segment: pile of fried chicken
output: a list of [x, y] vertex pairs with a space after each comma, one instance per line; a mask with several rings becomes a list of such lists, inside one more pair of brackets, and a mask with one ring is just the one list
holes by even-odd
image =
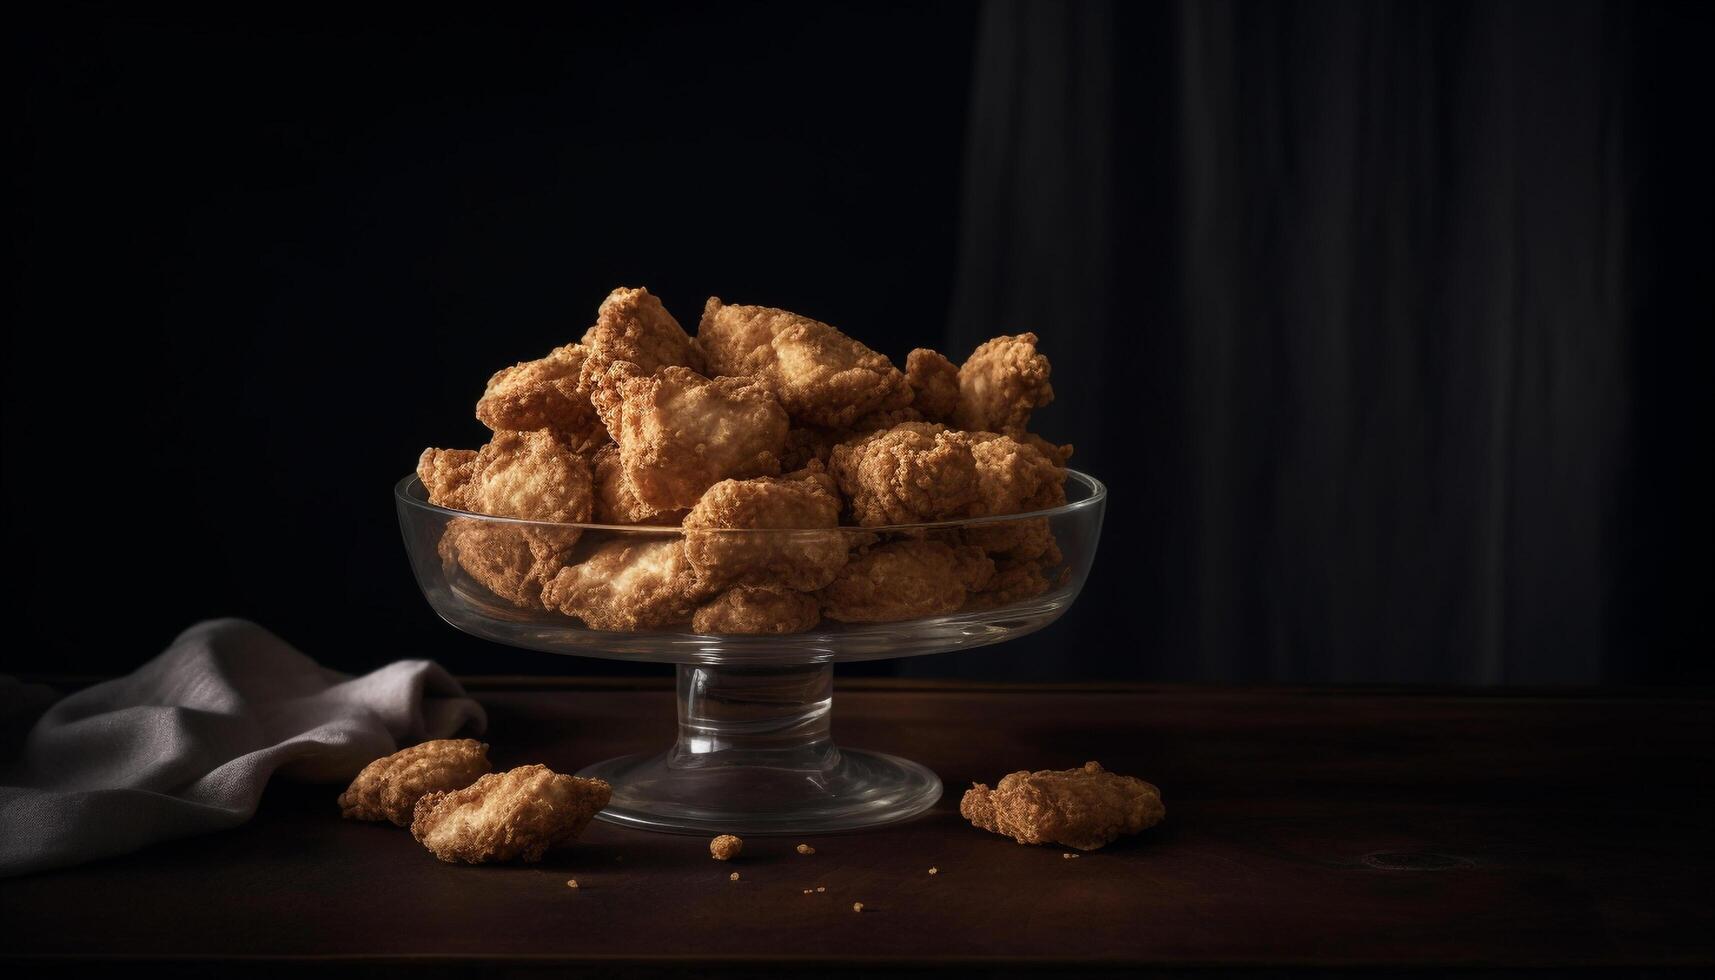
[[[546, 523], [521, 525], [454, 517], [439, 544], [442, 560], [509, 604], [576, 617], [591, 629], [625, 631], [684, 628], [710, 634], [780, 634], [809, 630], [821, 622], [891, 622], [1010, 604], [1044, 592], [1062, 558], [1047, 519], [989, 520], [1062, 505], [1070, 446], [1055, 445], [1027, 430], [1031, 411], [1052, 401], [1050, 366], [1031, 333], [993, 338], [958, 366], [932, 349], [911, 350], [904, 369], [828, 324], [779, 309], [707, 301], [694, 338], [645, 288], [613, 290], [581, 340], [492, 375], [475, 413], [494, 435], [480, 450], [427, 449], [417, 467], [431, 503], [454, 510]], [[565, 526], [588, 523], [681, 528], [675, 533], [638, 534]], [[910, 530], [893, 527], [935, 521], [975, 521], [960, 526]]]

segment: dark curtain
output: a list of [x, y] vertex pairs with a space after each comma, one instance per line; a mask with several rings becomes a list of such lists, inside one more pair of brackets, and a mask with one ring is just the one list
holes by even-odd
[[954, 357], [995, 333], [1035, 329], [1054, 361], [1057, 403], [1038, 418], [1045, 434], [1085, 444], [1074, 462], [1112, 484], [1107, 530], [1087, 594], [1057, 631], [994, 653], [965, 655], [956, 668], [984, 674], [983, 655], [1078, 674], [1080, 663], [1158, 678], [1546, 683], [1707, 676], [1710, 523], [1708, 515], [1709, 194], [1694, 168], [1710, 159], [1694, 38], [1708, 39], [1706, 9], [1588, 3], [1204, 3], [1147, 6], [992, 2], [983, 9], [974, 63], [959, 271], [948, 329]]
[[638, 664], [545, 657], [460, 635], [433, 616], [407, 572], [387, 490], [426, 444], [479, 444], [470, 404], [488, 371], [576, 336], [615, 283], [648, 284], [687, 319], [709, 294], [788, 307], [835, 323], [896, 358], [935, 336], [958, 359], [991, 334], [1035, 330], [1054, 361], [1058, 401], [1039, 414], [1038, 430], [1080, 446], [1074, 461], [1113, 490], [1100, 552], [1085, 594], [1060, 623], [1029, 638], [967, 653], [843, 666], [842, 673], [962, 674], [985, 679], [1333, 680], [1502, 682], [1715, 680], [1711, 444], [1711, 3], [995, 1], [798, 5], [770, 3], [567, 4], [525, 16], [475, 10], [403, 20], [385, 10], [225, 7], [211, 13], [89, 1], [33, 7], [4, 39], [20, 76], [1, 471], [18, 622], [4, 669], [92, 674], [128, 671], [197, 618], [242, 614], [346, 671], [421, 654], [464, 673], [639, 672]]

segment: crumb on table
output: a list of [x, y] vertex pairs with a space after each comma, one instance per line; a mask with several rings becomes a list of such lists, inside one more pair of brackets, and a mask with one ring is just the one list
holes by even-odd
[[1080, 857], [1080, 854], [1068, 852], [1063, 852], [1061, 856], [1063, 860], [1066, 859], [1076, 859]]
[[932, 876], [939, 873], [938, 867], [933, 866], [928, 869], [927, 873]]
[[801, 843], [796, 846], [797, 853], [804, 855], [812, 855], [816, 853], [813, 847], [805, 843]]
[[712, 838], [709, 847], [711, 855], [715, 860], [726, 861], [741, 855], [743, 842], [739, 837], [729, 834], [723, 834]]
[[826, 892], [826, 888], [823, 886], [819, 886], [814, 890], [818, 893]]
[[863, 910], [864, 906], [863, 902], [854, 902], [852, 907], [854, 912], [860, 912]]
[[740, 880], [740, 873], [735, 871], [729, 875], [729, 880], [734, 881]]
[[567, 888], [577, 889], [579, 885], [576, 879], [570, 879], [566, 881]]

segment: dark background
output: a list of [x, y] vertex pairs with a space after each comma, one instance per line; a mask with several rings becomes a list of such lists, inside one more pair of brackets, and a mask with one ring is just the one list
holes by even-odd
[[459, 673], [640, 672], [650, 668], [513, 651], [465, 637], [436, 620], [409, 578], [389, 493], [425, 445], [478, 445], [471, 407], [490, 371], [578, 337], [610, 287], [647, 284], [690, 326], [705, 296], [785, 307], [834, 323], [896, 358], [923, 344], [961, 358], [988, 335], [1034, 329], [1054, 362], [1058, 401], [1038, 421], [1113, 490], [1101, 551], [1084, 596], [1064, 620], [1033, 638], [983, 651], [852, 669], [999, 678], [1671, 683], [1712, 679], [1710, 418], [1712, 217], [1707, 4], [1191, 3], [555, 6], [553, 12], [436, 14], [300, 4], [172, 13], [70, 3], [16, 25], [6, 41], [15, 99], [3, 472], [13, 625], [0, 670], [94, 674], [130, 669], [200, 617], [256, 618], [325, 663], [358, 671], [401, 656], [434, 656]]

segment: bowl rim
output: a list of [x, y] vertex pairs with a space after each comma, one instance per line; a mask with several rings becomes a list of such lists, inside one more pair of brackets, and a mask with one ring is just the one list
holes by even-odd
[[[996, 525], [1025, 520], [1057, 517], [1103, 507], [1108, 493], [1105, 483], [1081, 470], [1066, 468], [1067, 480], [1083, 486], [1089, 492], [1085, 498], [1047, 509], [1014, 514], [875, 526], [845, 525], [829, 528], [704, 528], [690, 529], [698, 532], [726, 534], [804, 532], [824, 533], [830, 531], [865, 532], [895, 532]], [[688, 530], [678, 525], [620, 525], [583, 522], [551, 522], [499, 516], [448, 508], [430, 503], [418, 475], [412, 472], [394, 485], [395, 501], [421, 511], [457, 518], [528, 527], [589, 530], [659, 536], [684, 534]], [[422, 493], [421, 497], [412, 494], [413, 488]]]

